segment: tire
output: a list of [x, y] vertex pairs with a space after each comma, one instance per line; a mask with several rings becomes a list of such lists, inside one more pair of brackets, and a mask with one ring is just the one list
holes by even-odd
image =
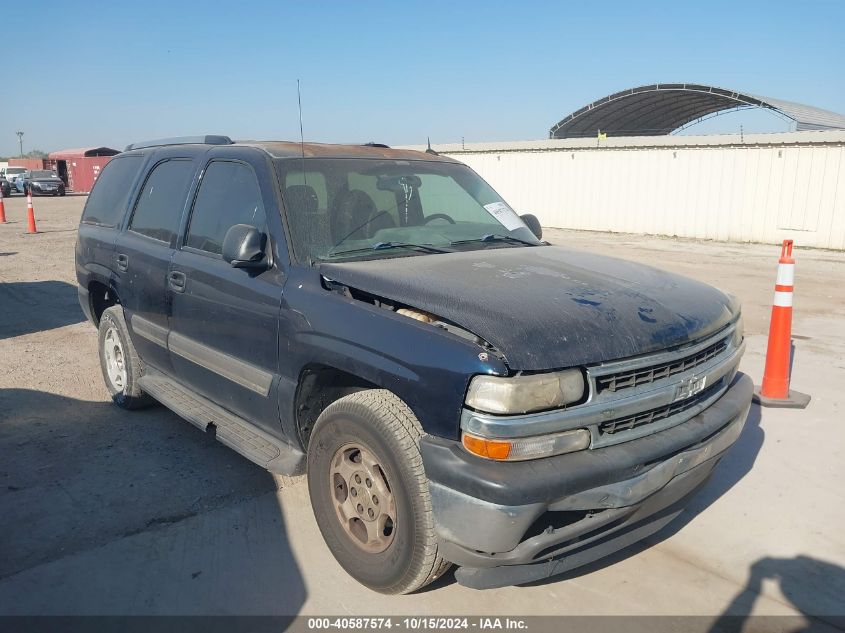
[[100, 317], [98, 344], [101, 369], [103, 373], [104, 380], [115, 404], [124, 409], [138, 409], [150, 406], [156, 402], [139, 388], [138, 382], [143, 373], [144, 366], [130, 339], [124, 318], [122, 306], [118, 305], [107, 308]]
[[[325, 409], [316, 422], [308, 445], [307, 473], [310, 498], [318, 526], [327, 545], [341, 566], [356, 580], [375, 591], [386, 594], [404, 594], [418, 590], [444, 573], [451, 565], [439, 556], [428, 484], [419, 449], [419, 440], [423, 432], [417, 419], [405, 403], [388, 390], [364, 390], [341, 398]], [[350, 507], [344, 500], [354, 500]], [[372, 468], [373, 457], [378, 466]]]

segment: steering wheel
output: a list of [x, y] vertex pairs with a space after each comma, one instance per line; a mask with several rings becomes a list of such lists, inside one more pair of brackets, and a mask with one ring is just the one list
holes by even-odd
[[424, 224], [426, 225], [430, 223], [431, 221], [439, 219], [445, 220], [451, 224], [455, 224], [455, 220], [447, 214], [441, 213], [436, 213], [431, 215], [424, 218]]

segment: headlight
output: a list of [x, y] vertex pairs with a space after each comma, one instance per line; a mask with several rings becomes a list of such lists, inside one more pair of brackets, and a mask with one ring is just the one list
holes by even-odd
[[470, 383], [466, 398], [466, 404], [475, 410], [497, 414], [516, 414], [558, 408], [582, 399], [585, 392], [585, 382], [582, 372], [575, 368], [566, 371], [510, 377], [475, 376]]
[[552, 456], [586, 449], [590, 446], [591, 436], [587, 429], [577, 429], [564, 432], [540, 436], [504, 440], [500, 439], [492, 440], [464, 432], [462, 436], [462, 443], [467, 451], [484, 458], [500, 461], [519, 461]]

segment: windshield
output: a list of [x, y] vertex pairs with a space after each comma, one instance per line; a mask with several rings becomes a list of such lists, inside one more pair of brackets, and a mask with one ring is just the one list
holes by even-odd
[[45, 170], [41, 170], [37, 171], [31, 171], [31, 178], [51, 178], [56, 177], [53, 172]]
[[300, 261], [341, 260], [413, 254], [432, 253], [471, 248], [486, 248], [491, 244], [520, 246], [540, 243], [519, 217], [486, 182], [465, 165], [433, 161], [409, 161], [374, 159], [308, 159], [277, 160], [284, 191], [284, 202], [295, 255]]
[[26, 170], [26, 168], [17, 168], [11, 167], [13, 168], [7, 168], [6, 172], [5, 172], [7, 176], [12, 175], [18, 175], [24, 173]]

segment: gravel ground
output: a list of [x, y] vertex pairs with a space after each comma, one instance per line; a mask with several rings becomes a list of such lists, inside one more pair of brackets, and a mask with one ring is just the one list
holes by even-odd
[[[82, 614], [507, 614], [729, 614], [809, 615], [817, 626], [834, 625], [830, 616], [845, 615], [845, 462], [842, 388], [845, 382], [845, 253], [797, 249], [794, 388], [814, 395], [805, 412], [753, 408], [744, 433], [711, 480], [680, 520], [642, 545], [565, 578], [528, 587], [476, 592], [457, 586], [449, 575], [416, 597], [384, 597], [363, 589], [341, 571], [319, 538], [302, 481], [276, 479], [162, 408], [126, 413], [111, 406], [99, 371], [95, 329], [84, 320], [76, 300], [73, 248], [84, 196], [34, 199], [39, 234], [26, 236], [25, 201], [20, 196], [5, 200], [8, 223], [0, 226], [0, 609], [0, 614], [43, 613]], [[748, 348], [741, 368], [760, 382], [778, 247], [769, 245], [742, 245], [636, 236], [547, 230], [546, 239], [655, 265], [712, 283], [743, 298]]]

